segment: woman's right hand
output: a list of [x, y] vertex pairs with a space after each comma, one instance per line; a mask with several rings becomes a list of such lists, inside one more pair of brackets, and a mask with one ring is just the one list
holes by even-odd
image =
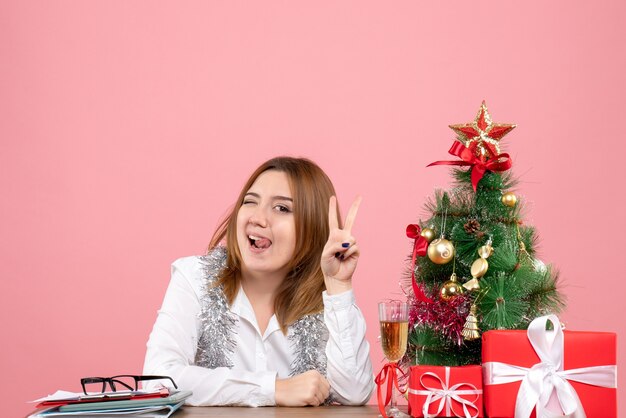
[[276, 405], [281, 406], [295, 407], [306, 406], [319, 406], [328, 398], [330, 390], [330, 385], [325, 377], [315, 370], [311, 370], [287, 379], [276, 379], [275, 396]]

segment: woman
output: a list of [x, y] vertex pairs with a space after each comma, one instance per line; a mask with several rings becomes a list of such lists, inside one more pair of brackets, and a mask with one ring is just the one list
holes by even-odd
[[194, 391], [187, 403], [193, 405], [302, 406], [327, 404], [333, 402], [351, 405], [367, 403], [373, 388], [372, 369], [365, 333], [365, 321], [355, 302], [352, 290], [352, 279], [359, 255], [359, 249], [351, 232], [361, 198], [353, 203], [342, 229], [333, 185], [323, 171], [310, 160], [285, 157], [278, 157], [265, 162], [251, 176], [242, 190], [232, 211], [214, 233], [207, 256], [182, 258], [172, 264], [172, 278], [147, 345], [144, 374], [170, 375], [181, 389]]

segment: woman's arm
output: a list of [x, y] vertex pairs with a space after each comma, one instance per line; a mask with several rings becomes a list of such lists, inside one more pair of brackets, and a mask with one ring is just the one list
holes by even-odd
[[360, 252], [355, 239], [351, 232], [361, 200], [359, 196], [350, 207], [343, 229], [339, 227], [339, 220], [337, 216], [337, 202], [334, 196], [329, 199], [329, 237], [321, 256], [321, 267], [324, 275], [326, 290], [323, 294], [324, 308], [324, 319], [330, 334], [326, 349], [328, 364], [327, 376], [336, 399], [343, 404], [353, 405], [367, 403], [374, 387], [372, 366], [369, 357], [369, 345], [365, 338], [365, 320], [356, 304], [352, 287], [352, 278], [357, 265]]
[[148, 342], [143, 374], [172, 376], [180, 389], [193, 391], [193, 395], [186, 402], [191, 405], [230, 405], [263, 406], [275, 404], [275, 392], [276, 372], [271, 371], [253, 372], [241, 370], [234, 370], [224, 367], [209, 369], [193, 365], [197, 348], [200, 305], [199, 292], [204, 283], [202, 279], [202, 267], [197, 257], [187, 257], [176, 261], [172, 266], [172, 277]]
[[365, 337], [366, 326], [362, 313], [356, 305], [353, 290], [335, 295], [328, 295], [327, 291], [323, 293], [324, 305], [324, 319], [329, 331], [329, 338], [326, 349], [327, 363], [327, 377], [330, 383], [334, 399], [345, 405], [358, 405], [365, 404], [369, 399], [374, 388], [373, 375], [373, 370], [369, 355], [369, 345]]

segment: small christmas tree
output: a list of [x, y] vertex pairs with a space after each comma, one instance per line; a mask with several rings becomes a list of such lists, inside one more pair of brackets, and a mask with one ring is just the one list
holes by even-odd
[[468, 168], [453, 168], [454, 188], [448, 191], [437, 191], [425, 206], [429, 214], [429, 219], [407, 227], [407, 236], [415, 240], [411, 261], [409, 301], [411, 306], [409, 344], [405, 360], [415, 364], [445, 365], [452, 366], [480, 363], [481, 345], [480, 333], [494, 329], [525, 329], [535, 317], [562, 310], [565, 301], [557, 289], [558, 273], [535, 257], [537, 237], [534, 227], [522, 223], [522, 204], [510, 190], [516, 185], [510, 174], [511, 162], [509, 155], [500, 151], [500, 140], [513, 129], [515, 125], [493, 123], [484, 101], [474, 121], [467, 124], [450, 126], [458, 136], [449, 152], [461, 159], [456, 161], [438, 161], [430, 165], [467, 166]]

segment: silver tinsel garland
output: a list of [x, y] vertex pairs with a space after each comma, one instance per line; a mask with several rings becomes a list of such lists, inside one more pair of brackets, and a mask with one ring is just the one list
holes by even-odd
[[204, 291], [201, 302], [202, 307], [199, 315], [200, 323], [200, 332], [195, 359], [196, 365], [208, 368], [227, 367], [232, 369], [233, 365], [230, 355], [235, 351], [236, 343], [233, 337], [237, 317], [232, 313], [221, 286], [215, 286], [218, 274], [226, 267], [226, 248], [218, 247], [204, 256], [200, 257], [204, 270], [205, 277], [204, 284]]
[[290, 376], [294, 376], [314, 369], [326, 376], [327, 359], [325, 353], [326, 342], [328, 341], [328, 330], [324, 322], [323, 313], [305, 315], [290, 326], [288, 338], [291, 342], [294, 354], [294, 359], [291, 365], [291, 371]]
[[[288, 337], [292, 344], [294, 355], [294, 359], [292, 362], [290, 376], [295, 376], [310, 370], [317, 370], [321, 375], [326, 376], [327, 372], [327, 358], [325, 352], [325, 348], [329, 337], [329, 333], [324, 321], [324, 313], [306, 315], [298, 320], [289, 327], [289, 335]], [[326, 405], [333, 403], [332, 393], [323, 403]]]

